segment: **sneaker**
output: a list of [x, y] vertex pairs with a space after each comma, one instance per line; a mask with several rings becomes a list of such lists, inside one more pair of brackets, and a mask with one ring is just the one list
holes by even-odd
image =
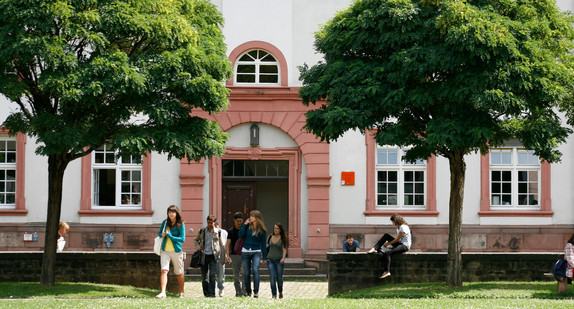
[[159, 293], [159, 294], [155, 296], [155, 298], [162, 299], [166, 298], [166, 294], [163, 292]]
[[375, 253], [378, 251], [374, 248], [372, 248], [366, 253]]
[[219, 298], [220, 297], [223, 297], [224, 295], [224, 290], [222, 290], [220, 289], [218, 293]]
[[281, 293], [279, 293], [279, 299], [282, 299], [283, 298], [283, 294]]
[[179, 299], [180, 298], [185, 298], [185, 294], [184, 293], [180, 293]]
[[392, 274], [389, 272], [385, 272], [379, 277], [382, 279], [390, 276]]
[[258, 293], [253, 293], [253, 296], [254, 298], [258, 298]]

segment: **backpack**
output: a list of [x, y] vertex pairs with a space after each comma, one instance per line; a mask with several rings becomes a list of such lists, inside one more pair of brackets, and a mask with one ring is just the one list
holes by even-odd
[[568, 264], [566, 260], [562, 259], [558, 259], [554, 266], [553, 271], [552, 273], [557, 281], [562, 282], [566, 279], [566, 272], [567, 266]]

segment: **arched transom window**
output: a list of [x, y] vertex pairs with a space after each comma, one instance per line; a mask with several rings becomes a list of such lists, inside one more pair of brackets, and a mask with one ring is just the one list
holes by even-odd
[[256, 84], [275, 85], [279, 85], [280, 81], [279, 63], [273, 55], [263, 50], [258, 50], [249, 51], [240, 56], [236, 64], [235, 76], [236, 80], [236, 84]]

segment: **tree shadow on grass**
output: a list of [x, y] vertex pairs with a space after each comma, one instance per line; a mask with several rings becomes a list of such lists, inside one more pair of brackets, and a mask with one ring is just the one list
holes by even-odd
[[574, 288], [571, 288], [569, 292], [558, 294], [555, 282], [469, 282], [463, 284], [463, 288], [453, 287], [449, 287], [444, 283], [417, 283], [407, 284], [385, 285], [358, 290], [332, 296], [338, 298], [404, 298], [408, 299], [425, 298], [479, 299], [561, 299], [574, 297]]
[[99, 284], [97, 283], [79, 283], [73, 282], [57, 283], [53, 286], [43, 286], [37, 282], [0, 282], [0, 298], [23, 298], [46, 297], [69, 298], [93, 298], [116, 297], [153, 297], [157, 292], [157, 290], [127, 286]]

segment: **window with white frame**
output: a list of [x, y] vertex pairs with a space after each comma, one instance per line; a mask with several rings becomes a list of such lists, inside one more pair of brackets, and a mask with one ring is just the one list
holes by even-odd
[[93, 206], [97, 208], [100, 206], [105, 207], [116, 206], [124, 208], [128, 208], [141, 209], [142, 191], [142, 165], [141, 156], [120, 157], [114, 150], [110, 149], [110, 145], [104, 145], [94, 151], [92, 164], [93, 170]]
[[490, 150], [490, 183], [491, 209], [535, 209], [540, 208], [539, 204], [540, 198], [541, 169], [540, 160], [534, 153], [534, 151], [525, 149], [520, 147], [507, 147], [503, 148], [495, 148]]
[[425, 209], [426, 193], [426, 162], [421, 160], [411, 163], [401, 159], [407, 149], [388, 146], [380, 147], [376, 147], [376, 182], [377, 186], [376, 193], [376, 207], [379, 209], [401, 209], [405, 210], [409, 209], [418, 210]]
[[280, 81], [279, 74], [280, 76], [279, 63], [273, 55], [263, 50], [258, 49], [256, 50], [252, 50], [245, 53], [239, 57], [236, 63], [235, 74], [236, 84], [252, 84], [275, 85], [279, 85]]
[[17, 143], [15, 138], [0, 137], [0, 209], [13, 209], [16, 205], [16, 147]]

